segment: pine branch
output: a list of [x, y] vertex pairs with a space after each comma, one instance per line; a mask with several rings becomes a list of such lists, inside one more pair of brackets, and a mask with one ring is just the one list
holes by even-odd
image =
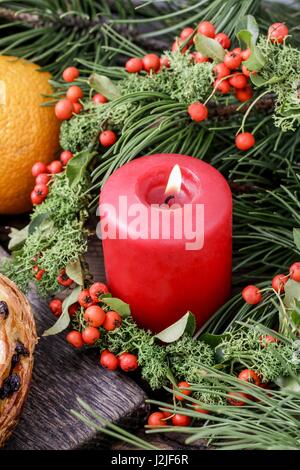
[[[233, 114], [240, 113], [244, 114], [245, 110], [250, 106], [248, 105], [243, 107], [241, 111], [241, 104], [239, 103], [222, 106], [211, 103], [209, 106], [209, 115], [212, 119], [213, 117], [222, 118], [231, 118]], [[259, 111], [268, 111], [274, 109], [274, 96], [271, 94], [266, 95], [255, 104], [255, 109]]]

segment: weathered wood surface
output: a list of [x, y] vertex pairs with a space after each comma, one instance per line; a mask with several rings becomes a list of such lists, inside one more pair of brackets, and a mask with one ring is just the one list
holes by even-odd
[[[82, 352], [73, 350], [66, 342], [63, 333], [54, 337], [41, 337], [36, 348], [33, 378], [28, 398], [26, 403], [18, 426], [5, 448], [10, 449], [69, 449], [85, 447], [104, 447], [105, 441], [99, 441], [100, 436], [86, 427], [70, 414], [70, 410], [79, 408], [75, 397], [80, 397], [92, 406], [102, 416], [114, 422], [122, 422], [130, 426], [140, 424], [144, 419], [148, 408], [144, 405], [145, 394], [142, 390], [130, 377], [118, 372], [109, 372], [97, 366], [98, 357], [95, 352]], [[53, 323], [54, 319], [49, 312], [47, 302], [40, 299], [33, 290], [28, 296], [33, 308], [39, 335]], [[95, 275], [95, 279], [103, 279], [103, 263], [99, 257], [99, 242], [91, 244], [88, 259], [91, 270]], [[4, 255], [4, 251], [0, 248], [0, 257]]]

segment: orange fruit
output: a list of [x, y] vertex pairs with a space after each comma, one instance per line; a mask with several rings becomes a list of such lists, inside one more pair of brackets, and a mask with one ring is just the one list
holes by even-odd
[[55, 158], [55, 153], [58, 148], [59, 138], [59, 123], [55, 116], [53, 107], [44, 107], [40, 106], [46, 99], [41, 95], [53, 93], [49, 81], [50, 73], [39, 72], [37, 65], [14, 57], [0, 56], [0, 198], [0, 214], [16, 214], [25, 212], [31, 209], [30, 193], [34, 185], [34, 178], [31, 173], [31, 168], [36, 161], [48, 163]]

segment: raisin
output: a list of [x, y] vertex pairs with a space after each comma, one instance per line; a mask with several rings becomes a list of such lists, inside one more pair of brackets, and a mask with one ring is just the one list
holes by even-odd
[[10, 388], [8, 384], [3, 384], [3, 385], [0, 389], [0, 399], [4, 399], [8, 397], [10, 394]]
[[0, 399], [3, 399], [8, 397], [14, 393], [15, 392], [19, 390], [20, 386], [20, 378], [17, 374], [13, 373], [4, 380], [3, 383], [2, 388], [0, 388]]
[[7, 303], [4, 301], [0, 301], [0, 315], [3, 315], [5, 320], [8, 317], [9, 313], [9, 311]]
[[2, 386], [0, 389], [0, 399], [4, 399], [7, 398], [15, 392], [19, 390], [20, 386], [20, 379], [18, 375], [16, 374], [11, 374], [11, 375], [7, 377], [4, 381]]
[[19, 355], [26, 356], [30, 355], [27, 349], [22, 342], [18, 341], [15, 348], [15, 353]]

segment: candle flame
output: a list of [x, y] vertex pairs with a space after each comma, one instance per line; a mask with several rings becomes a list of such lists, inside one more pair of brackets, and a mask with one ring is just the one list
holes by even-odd
[[165, 191], [165, 196], [179, 194], [181, 187], [182, 181], [182, 177], [180, 168], [178, 164], [176, 164], [173, 168], [169, 176], [168, 182]]

